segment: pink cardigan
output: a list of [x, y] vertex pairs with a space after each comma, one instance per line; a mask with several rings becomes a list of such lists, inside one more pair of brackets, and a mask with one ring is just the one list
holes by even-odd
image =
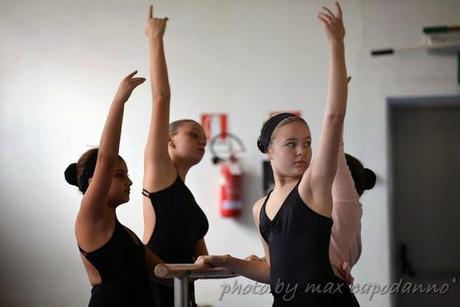
[[359, 196], [356, 191], [351, 173], [347, 165], [343, 147], [344, 145], [340, 146], [337, 169], [332, 188], [333, 204], [332, 216], [333, 222], [329, 250], [330, 260], [336, 274], [340, 276], [337, 271], [341, 269], [349, 273], [353, 265], [357, 262], [361, 254], [362, 245], [361, 244], [361, 228], [362, 206], [359, 201]]

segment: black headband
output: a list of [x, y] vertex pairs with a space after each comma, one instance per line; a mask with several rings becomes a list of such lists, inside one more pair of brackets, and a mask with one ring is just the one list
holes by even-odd
[[285, 119], [291, 117], [298, 117], [294, 114], [290, 113], [280, 113], [273, 116], [266, 121], [263, 126], [259, 137], [257, 141], [257, 145], [259, 149], [262, 153], [266, 153], [274, 130], [275, 130], [279, 123]]

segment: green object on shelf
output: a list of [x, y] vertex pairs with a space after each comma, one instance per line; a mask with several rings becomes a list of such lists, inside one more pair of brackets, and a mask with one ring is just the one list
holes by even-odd
[[456, 26], [436, 26], [424, 27], [423, 29], [423, 33], [426, 34], [432, 34], [443, 33], [460, 31], [460, 26], [458, 25], [454, 25]]
[[440, 33], [446, 32], [448, 31], [448, 27], [446, 26], [435, 26], [431, 27], [425, 27], [424, 26], [423, 31], [425, 34]]

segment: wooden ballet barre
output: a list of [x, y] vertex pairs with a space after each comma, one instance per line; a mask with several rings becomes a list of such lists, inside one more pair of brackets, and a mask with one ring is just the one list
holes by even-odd
[[210, 268], [206, 265], [188, 264], [158, 264], [155, 268], [155, 275], [160, 278], [174, 278], [174, 307], [188, 307], [189, 295], [188, 287], [190, 279], [194, 280], [199, 279], [218, 279], [236, 277], [238, 275], [224, 268]]
[[158, 264], [155, 268], [155, 275], [160, 278], [178, 278], [186, 276], [192, 279], [214, 279], [229, 278], [238, 276], [238, 275], [226, 269], [222, 268], [210, 268], [206, 265], [190, 264]]

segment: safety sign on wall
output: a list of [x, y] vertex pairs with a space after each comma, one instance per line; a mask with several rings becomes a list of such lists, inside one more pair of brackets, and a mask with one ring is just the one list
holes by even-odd
[[220, 134], [221, 136], [221, 140], [225, 140], [227, 136], [228, 128], [227, 113], [202, 113], [201, 116], [201, 124], [206, 134], [208, 142], [213, 136]]

